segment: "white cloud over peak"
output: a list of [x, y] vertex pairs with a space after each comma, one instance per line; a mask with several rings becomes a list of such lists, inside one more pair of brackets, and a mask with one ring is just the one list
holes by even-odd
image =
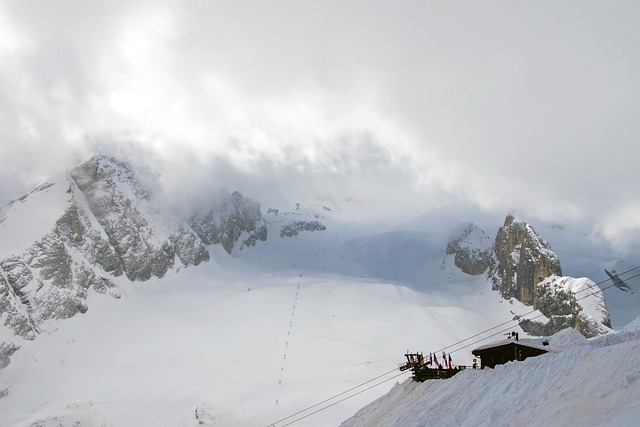
[[569, 2], [333, 1], [310, 4], [291, 1], [259, 2], [147, 1], [107, 2], [67, 0], [58, 2], [6, 1], [0, 7], [0, 155], [2, 160], [0, 200], [5, 201], [40, 178], [74, 165], [97, 152], [135, 156], [158, 163], [172, 179], [187, 182], [195, 176], [235, 189], [234, 183], [250, 196], [252, 185], [279, 200], [330, 194], [334, 198], [375, 199], [397, 210], [429, 209], [458, 199], [496, 210], [517, 209], [542, 219], [590, 219], [621, 245], [638, 227], [610, 213], [638, 203], [640, 103], [639, 7], [636, 2]]

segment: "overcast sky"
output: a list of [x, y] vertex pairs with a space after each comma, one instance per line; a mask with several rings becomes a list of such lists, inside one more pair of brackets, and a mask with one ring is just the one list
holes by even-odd
[[640, 2], [634, 1], [274, 1], [172, 1], [0, 0], [0, 202], [4, 203], [48, 176], [79, 164], [94, 154], [106, 153], [165, 170], [162, 182], [172, 189], [224, 186], [270, 205], [317, 197], [382, 206], [400, 216], [460, 200], [499, 212], [517, 211], [545, 221], [593, 220], [597, 230], [623, 246], [640, 241]]

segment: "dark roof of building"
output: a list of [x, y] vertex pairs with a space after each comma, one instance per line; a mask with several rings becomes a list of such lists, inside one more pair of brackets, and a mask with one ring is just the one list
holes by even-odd
[[525, 347], [537, 350], [544, 352], [548, 352], [550, 351], [549, 347], [541, 346], [536, 344], [519, 341], [508, 339], [498, 341], [494, 342], [484, 345], [472, 350], [472, 354], [476, 355], [476, 352], [482, 352], [486, 350], [495, 349], [511, 346], [511, 345]]

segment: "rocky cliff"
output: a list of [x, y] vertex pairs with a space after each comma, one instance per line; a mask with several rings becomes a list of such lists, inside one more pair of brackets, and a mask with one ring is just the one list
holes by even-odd
[[552, 275], [536, 285], [536, 308], [547, 318], [543, 321], [537, 320], [529, 320], [519, 323], [523, 330], [533, 335], [544, 336], [549, 336], [563, 329], [570, 327], [580, 332], [586, 337], [592, 337], [610, 332], [611, 322], [605, 303], [603, 295], [599, 288], [589, 279], [585, 278], [577, 279]]
[[[131, 280], [147, 280], [152, 277], [163, 277], [169, 268], [173, 267], [177, 257], [184, 266], [198, 264], [209, 259], [209, 255], [203, 243], [193, 235], [193, 231], [186, 227], [178, 225], [175, 229], [158, 219], [157, 210], [149, 201], [150, 196], [147, 190], [138, 184], [135, 174], [130, 165], [112, 158], [102, 156], [94, 158], [70, 172], [71, 184], [70, 189], [74, 198], [68, 217], [70, 231], [75, 229], [76, 246], [89, 256], [89, 260], [101, 266], [105, 271], [117, 276], [123, 273]], [[89, 226], [92, 219], [96, 227]]]
[[492, 281], [494, 290], [498, 290], [505, 299], [515, 298], [527, 305], [536, 305], [536, 284], [554, 274], [562, 277], [562, 272], [559, 259], [551, 249], [549, 244], [540, 237], [530, 225], [515, 219], [512, 215], [507, 215], [504, 224], [498, 231], [494, 244], [496, 263], [489, 274]]
[[[123, 276], [132, 281], [144, 281], [154, 277], [161, 278], [172, 268], [193, 266], [208, 261], [210, 256], [207, 246], [221, 244], [229, 254], [236, 248], [242, 249], [267, 239], [267, 227], [260, 210], [260, 204], [235, 192], [231, 194], [223, 190], [218, 200], [202, 201], [205, 207], [184, 218], [177, 218], [164, 212], [155, 205], [152, 191], [142, 183], [130, 164], [105, 156], [96, 156], [80, 166], [37, 187], [5, 208], [0, 214], [0, 313], [6, 330], [24, 339], [34, 339], [49, 320], [68, 318], [88, 310], [86, 301], [89, 290], [119, 298], [119, 294], [113, 278]], [[7, 339], [0, 338], [0, 368], [18, 346]], [[312, 227], [300, 227], [297, 223], [292, 225], [298, 232], [313, 229], [323, 229], [319, 223]]]
[[236, 243], [242, 238], [241, 247], [252, 246], [259, 240], [264, 242], [267, 238], [267, 227], [260, 210], [260, 204], [242, 196], [240, 192], [235, 192], [230, 195], [224, 191], [221, 197], [221, 202], [212, 207], [202, 210], [191, 218], [190, 225], [197, 235], [206, 245], [220, 244], [230, 255]]
[[492, 288], [497, 291], [507, 300], [514, 298], [529, 306], [542, 312], [544, 319], [524, 320], [520, 324], [523, 330], [533, 335], [550, 335], [567, 327], [572, 327], [589, 337], [609, 332], [611, 324], [602, 293], [596, 285], [588, 279], [577, 279], [562, 276], [562, 271], [559, 259], [546, 241], [541, 238], [529, 224], [517, 220], [508, 214], [494, 241], [482, 230], [472, 223], [463, 224], [453, 233], [447, 245], [445, 259], [452, 256], [454, 265], [463, 272], [470, 275], [477, 275], [485, 273], [492, 284]]
[[456, 267], [457, 267], [463, 272], [470, 275], [479, 275], [485, 273], [492, 263], [494, 246], [491, 238], [481, 229], [471, 222], [464, 225], [459, 229], [454, 232], [448, 243], [445, 256], [452, 256]]
[[514, 298], [542, 312], [546, 318], [544, 321], [524, 321], [519, 324], [523, 330], [533, 335], [549, 335], [570, 326], [589, 337], [608, 332], [611, 324], [602, 293], [596, 285], [588, 279], [576, 279], [569, 277], [563, 277], [559, 259], [548, 243], [541, 238], [530, 225], [519, 221], [509, 214], [497, 234], [494, 245], [494, 260], [488, 274], [494, 290], [498, 291], [506, 299]]
[[[30, 208], [46, 211], [47, 215], [35, 215], [32, 220], [46, 221], [47, 217], [52, 218], [51, 229], [20, 251], [0, 259], [0, 311], [4, 318], [4, 325], [15, 334], [27, 339], [33, 339], [45, 321], [70, 317], [87, 310], [86, 300], [89, 289], [119, 297], [112, 278], [123, 274], [131, 280], [146, 280], [152, 277], [161, 277], [179, 260], [182, 265], [196, 265], [209, 257], [206, 247], [189, 227], [165, 228], [158, 224], [156, 212], [149, 202], [149, 193], [138, 184], [135, 174], [129, 165], [109, 157], [98, 156], [52, 181], [38, 187], [12, 205], [5, 216], [5, 221], [22, 217]], [[47, 210], [42, 206], [50, 202], [54, 205]], [[29, 233], [24, 228], [20, 232]]]

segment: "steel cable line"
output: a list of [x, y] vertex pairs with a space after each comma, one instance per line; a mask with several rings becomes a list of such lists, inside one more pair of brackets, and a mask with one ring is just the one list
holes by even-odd
[[[436, 351], [437, 353], [466, 342], [481, 335], [516, 321], [518, 321], [529, 315], [557, 304], [557, 306], [549, 311], [555, 311], [563, 307], [565, 303], [550, 303], [539, 308], [502, 323], [466, 338], [441, 349]], [[353, 391], [387, 375], [397, 370], [395, 367], [394, 369], [369, 380], [342, 392], [275, 422], [268, 425], [268, 427], [274, 427], [278, 424], [310, 410]], [[400, 377], [406, 373], [405, 372], [386, 379], [373, 385], [327, 405], [301, 417], [280, 426], [285, 427], [331, 407], [391, 380]], [[594, 291], [580, 298], [576, 298], [576, 302], [600, 292], [615, 286], [613, 283], [611, 285], [593, 290], [594, 286], [589, 286], [573, 294], [576, 295], [587, 291]], [[477, 340], [451, 351], [453, 353], [510, 330], [512, 326]], [[640, 265], [618, 274], [618, 277], [627, 274], [640, 268]], [[599, 282], [595, 283], [596, 287], [614, 279], [608, 278]], [[628, 280], [640, 277], [640, 273], [624, 279]], [[541, 313], [532, 318], [523, 320], [533, 320], [545, 315]]]
[[[365, 392], [389, 381], [399, 377], [405, 374], [404, 372], [399, 374], [392, 377], [379, 382], [355, 393], [328, 405], [308, 414], [284, 424], [279, 427], [285, 427], [295, 423], [301, 420], [311, 416], [338, 404]], [[398, 369], [396, 368], [394, 371]]]
[[[273, 426], [308, 411], [309, 410], [328, 402], [336, 398], [355, 390], [381, 378], [394, 372], [399, 368], [396, 367], [391, 370], [377, 376], [371, 379], [340, 393], [334, 395], [320, 402], [306, 408], [286, 417], [279, 420], [273, 423], [269, 424], [269, 427]], [[397, 375], [393, 377], [385, 380], [369, 388], [372, 388], [376, 386], [392, 379], [396, 378], [401, 375]], [[360, 393], [354, 394], [354, 396]], [[334, 406], [332, 405], [326, 407]], [[368, 390], [368, 388], [364, 390]], [[342, 401], [347, 399], [343, 399]]]

